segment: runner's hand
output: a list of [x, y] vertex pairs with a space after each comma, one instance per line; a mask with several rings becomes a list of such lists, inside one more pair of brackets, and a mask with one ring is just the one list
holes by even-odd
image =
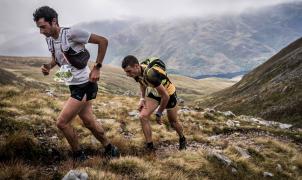
[[163, 125], [162, 124], [161, 116], [156, 116], [156, 121], [159, 125]]
[[100, 75], [100, 68], [98, 68], [94, 66], [92, 70], [89, 75], [89, 78], [91, 82], [95, 82], [99, 81]]
[[138, 109], [140, 112], [145, 106], [145, 101], [142, 97], [139, 102]]
[[49, 75], [50, 69], [51, 69], [51, 65], [49, 64], [43, 64], [41, 67], [41, 72], [42, 72], [44, 76]]

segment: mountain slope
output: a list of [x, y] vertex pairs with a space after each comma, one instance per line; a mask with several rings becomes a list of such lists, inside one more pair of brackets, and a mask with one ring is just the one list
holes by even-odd
[[[54, 73], [57, 71], [57, 67], [52, 70], [49, 76], [44, 76], [41, 74], [40, 67], [43, 63], [47, 63], [49, 60], [49, 58], [32, 57], [16, 57], [0, 56], [0, 84], [24, 84], [25, 82], [29, 82], [26, 84], [53, 85], [58, 83], [54, 82], [53, 77]], [[190, 103], [197, 98], [201, 98], [205, 95], [218, 91], [224, 88], [229, 87], [237, 81], [226, 80], [228, 79], [210, 78], [200, 79], [200, 80], [173, 74], [169, 74], [169, 77], [176, 86], [179, 97], [186, 101], [186, 103]], [[101, 75], [99, 83], [100, 92], [131, 96], [139, 96], [139, 87], [133, 78], [128, 78], [122, 68], [109, 65], [104, 65], [101, 71]], [[65, 86], [61, 83], [62, 88]], [[89, 65], [92, 67], [92, 64]], [[67, 89], [66, 87], [63, 89]]]
[[[162, 117], [163, 125], [158, 125], [153, 114], [150, 123], [152, 127], [153, 141], [157, 151], [150, 153], [144, 149], [145, 140], [136, 108], [140, 96], [132, 97], [127, 94], [119, 94], [119, 90], [137, 88], [137, 83], [132, 79], [126, 77], [120, 68], [106, 66], [102, 68], [101, 79], [99, 86], [100, 90], [97, 97], [93, 102], [93, 110], [96, 123], [100, 123], [111, 143], [119, 148], [122, 157], [108, 160], [104, 153], [104, 148], [96, 139], [78, 116], [70, 123], [77, 135], [81, 148], [89, 158], [82, 162], [76, 162], [72, 160], [72, 154], [69, 146], [61, 131], [56, 126], [56, 122], [65, 102], [70, 95], [67, 87], [53, 82], [52, 75], [44, 77], [41, 73], [39, 66], [50, 59], [33, 58], [0, 57], [0, 172], [0, 179], [34, 179], [41, 180], [62, 179], [71, 170], [77, 170], [90, 179], [188, 179], [192, 180], [207, 179], [219, 180], [224, 179], [299, 179], [302, 175], [302, 131], [283, 124], [264, 121], [257, 117], [237, 116], [229, 112], [222, 112], [211, 109], [194, 109], [180, 105], [177, 118], [182, 125], [188, 143], [185, 151], [178, 151], [178, 141], [179, 137], [169, 122], [166, 115]], [[210, 91], [218, 87], [210, 87], [224, 81], [209, 78], [207, 82], [180, 76], [173, 76], [173, 82], [183, 84], [182, 94], [186, 94], [196, 87], [203, 86], [198, 92]], [[34, 87], [33, 82], [38, 84], [45, 83], [45, 86]], [[69, 179], [74, 179], [75, 175], [70, 173]], [[10, 83], [17, 79], [16, 83]]]
[[243, 77], [242, 80], [237, 83], [233, 86], [227, 89], [214, 94], [204, 102], [199, 102], [201, 105], [206, 104], [214, 106], [219, 109], [228, 109], [240, 114], [247, 114], [260, 116], [266, 119], [294, 123], [296, 126], [301, 127], [302, 111], [301, 112], [302, 102], [302, 38], [300, 38], [283, 49], [278, 53], [272, 57], [266, 62]]
[[[302, 16], [302, 2], [290, 2], [288, 3], [272, 6], [256, 10], [250, 10], [242, 14], [222, 15], [213, 17], [176, 19], [161, 21], [148, 21], [140, 19], [135, 19], [89, 22], [76, 25], [77, 26], [104, 36], [109, 39], [109, 47], [105, 59], [106, 63], [112, 64], [120, 66], [121, 61], [124, 56], [132, 53], [141, 59], [153, 55], [161, 57], [167, 64], [170, 72], [195, 77], [201, 77], [205, 75], [220, 75], [239, 72], [249, 71], [262, 63], [268, 58], [274, 54], [287, 44], [302, 36], [302, 24], [300, 19]], [[43, 38], [36, 34], [28, 34], [22, 36], [22, 42], [18, 41], [20, 37], [9, 41], [0, 45], [0, 54], [5, 54], [16, 55], [14, 53], [24, 56], [33, 55], [48, 55], [47, 48]], [[96, 58], [97, 47], [89, 45], [92, 57]]]
[[[302, 35], [301, 30], [302, 24], [299, 20], [302, 15], [302, 2], [291, 3], [268, 7], [256, 10], [252, 10], [239, 15], [223, 15], [214, 17], [198, 18], [190, 18], [178, 19], [170, 21], [147, 21], [138, 20], [133, 22], [129, 21], [120, 27], [120, 31], [115, 31], [109, 36], [110, 42], [108, 54], [109, 62], [116, 65], [120, 65], [121, 59], [128, 54], [133, 54], [141, 58], [155, 55], [161, 57], [168, 65], [170, 72], [189, 76], [197, 77], [202, 75], [231, 73], [232, 72], [248, 71], [259, 65], [282, 48]], [[98, 32], [103, 33], [102, 26], [102, 22], [94, 22], [88, 26]], [[108, 22], [105, 22], [105, 28], [104, 33], [107, 33]], [[85, 28], [86, 25], [81, 27]]]

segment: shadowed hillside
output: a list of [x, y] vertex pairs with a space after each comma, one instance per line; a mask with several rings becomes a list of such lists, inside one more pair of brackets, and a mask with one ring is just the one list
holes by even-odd
[[243, 77], [242, 80], [237, 83], [233, 86], [225, 90], [215, 93], [204, 101], [199, 102], [200, 105], [210, 105], [222, 110], [231, 110], [236, 113], [241, 114], [246, 114], [259, 116], [265, 119], [292, 123], [301, 128], [302, 112], [301, 108], [302, 106], [302, 38], [300, 38], [283, 49], [278, 53], [272, 57], [266, 62], [255, 69]]

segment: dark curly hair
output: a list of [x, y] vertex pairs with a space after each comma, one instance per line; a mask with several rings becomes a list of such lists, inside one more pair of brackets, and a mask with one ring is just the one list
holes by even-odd
[[48, 21], [51, 25], [52, 20], [55, 18], [57, 19], [57, 25], [58, 23], [58, 15], [56, 11], [48, 6], [43, 6], [35, 10], [35, 12], [33, 14], [33, 18], [36, 23], [40, 18], [44, 18], [47, 23]]
[[122, 62], [122, 65], [121, 65], [124, 70], [127, 66], [129, 66], [133, 67], [135, 64], [139, 64], [139, 63], [138, 59], [134, 56], [133, 55], [129, 55], [125, 57], [124, 58]]

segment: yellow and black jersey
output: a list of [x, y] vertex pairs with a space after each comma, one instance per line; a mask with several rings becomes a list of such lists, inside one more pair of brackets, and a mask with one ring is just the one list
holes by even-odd
[[149, 67], [148, 66], [144, 64], [140, 64], [142, 71], [142, 72], [141, 76], [135, 78], [135, 80], [145, 87], [150, 87], [148, 88], [149, 90], [147, 91], [151, 91], [152, 94], [156, 96], [160, 96], [159, 95], [156, 90], [155, 87], [157, 87], [161, 84], [164, 86], [167, 91], [169, 95], [171, 95], [175, 93], [176, 89], [172, 82], [171, 82], [167, 76], [166, 72], [161, 68], [157, 66]]

